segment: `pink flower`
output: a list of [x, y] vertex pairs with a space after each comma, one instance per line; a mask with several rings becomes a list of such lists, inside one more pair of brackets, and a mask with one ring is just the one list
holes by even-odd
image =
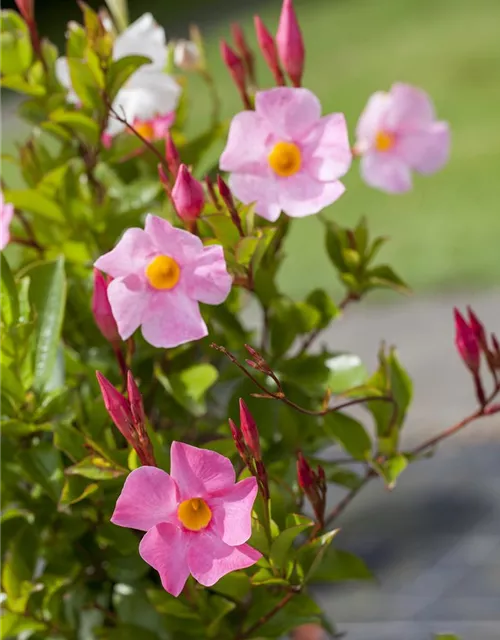
[[121, 340], [108, 298], [107, 292], [111, 279], [106, 279], [99, 270], [94, 269], [94, 285], [92, 301], [92, 310], [94, 317], [96, 323], [103, 336], [107, 341], [116, 346]]
[[397, 83], [391, 87], [390, 93], [378, 92], [372, 95], [358, 122], [355, 152], [361, 156], [361, 171], [363, 179], [371, 186], [393, 193], [408, 191], [412, 187], [411, 169], [423, 174], [432, 174], [444, 166], [449, 157], [450, 136], [448, 123], [436, 120], [434, 109], [429, 97], [422, 91], [409, 85]]
[[257, 483], [254, 477], [235, 483], [235, 473], [230, 460], [217, 453], [174, 441], [171, 447], [171, 475], [158, 468], [145, 466], [132, 471], [126, 480], [111, 520], [114, 524], [147, 532], [139, 546], [139, 553], [144, 560], [159, 572], [164, 589], [176, 597], [180, 594], [190, 574], [203, 586], [211, 586], [227, 573], [252, 566], [260, 559], [261, 554], [245, 543], [251, 537], [251, 511], [257, 492]]
[[277, 220], [282, 209], [291, 217], [301, 217], [316, 213], [339, 198], [346, 189], [338, 179], [347, 172], [351, 162], [351, 154], [344, 114], [338, 113], [321, 117], [321, 106], [317, 97], [307, 89], [279, 87], [256, 93], [255, 111], [243, 111], [233, 118], [226, 147], [220, 159], [221, 169], [231, 172], [229, 184], [234, 194], [245, 204], [256, 202], [256, 212], [270, 221]]
[[232, 279], [227, 270], [222, 246], [216, 245], [204, 246], [198, 237], [184, 230], [178, 229], [162, 218], [149, 214], [146, 218], [145, 229], [131, 228], [126, 231], [114, 249], [100, 257], [94, 266], [114, 278], [108, 288], [108, 299], [122, 339], [129, 338], [140, 325], [146, 341], [157, 347], [170, 348], [206, 336], [208, 331], [199, 309], [199, 302], [215, 305], [222, 303], [230, 292]]
[[9, 203], [5, 203], [3, 194], [0, 190], [0, 250], [2, 250], [6, 247], [10, 240], [10, 226], [12, 219], [14, 215], [14, 206]]
[[172, 199], [175, 205], [175, 208], [180, 218], [185, 221], [192, 221], [197, 219], [204, 208], [205, 200], [205, 196], [202, 184], [192, 176], [186, 165], [181, 164], [172, 192]]
[[302, 35], [298, 21], [293, 6], [292, 0], [284, 0], [281, 13], [276, 37], [276, 41], [279, 55], [282, 65], [292, 81], [293, 85], [298, 88], [301, 84], [301, 80], [303, 72], [305, 56], [305, 49]]

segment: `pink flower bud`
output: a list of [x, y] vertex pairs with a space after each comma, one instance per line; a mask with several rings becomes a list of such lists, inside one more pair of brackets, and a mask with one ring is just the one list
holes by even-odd
[[242, 434], [250, 452], [257, 461], [261, 461], [261, 451], [259, 433], [255, 421], [243, 399], [240, 398], [239, 404], [240, 408], [240, 423]]
[[167, 133], [165, 141], [165, 150], [167, 163], [169, 170], [174, 178], [177, 176], [179, 169], [181, 163], [179, 154], [177, 148], [174, 143], [170, 133]]
[[229, 424], [231, 432], [236, 448], [242, 459], [246, 462], [248, 457], [245, 445], [242, 434], [240, 430], [230, 418], [229, 420]]
[[198, 218], [204, 206], [205, 198], [203, 187], [191, 174], [185, 164], [181, 164], [172, 192], [172, 198], [177, 212], [180, 218], [185, 221], [192, 221]]
[[459, 354], [464, 363], [472, 373], [477, 374], [480, 362], [480, 350], [476, 335], [471, 327], [467, 323], [459, 311], [455, 307], [454, 311], [455, 323], [455, 344]]
[[145, 415], [142, 397], [131, 371], [127, 371], [127, 388], [128, 400], [131, 412], [135, 425], [142, 431], [144, 430], [145, 420]]
[[34, 21], [34, 0], [14, 0], [17, 6], [19, 11], [25, 20], [25, 21], [29, 23]]
[[267, 29], [259, 16], [255, 15], [254, 18], [254, 22], [257, 39], [259, 47], [266, 62], [275, 79], [278, 86], [285, 86], [285, 80], [280, 66], [275, 42], [273, 37]]
[[94, 269], [94, 287], [92, 301], [92, 310], [96, 324], [106, 340], [116, 347], [121, 341], [116, 322], [112, 312], [108, 297], [107, 289], [110, 283], [99, 270]]
[[246, 76], [245, 67], [242, 60], [224, 40], [221, 40], [220, 47], [221, 55], [224, 63], [228, 69], [242, 99], [246, 108], [251, 110], [251, 104], [246, 89]]
[[248, 46], [241, 26], [237, 23], [233, 23], [231, 26], [232, 38], [238, 52], [242, 58], [251, 82], [255, 84], [254, 55]]
[[283, 66], [295, 87], [300, 87], [304, 66], [305, 50], [302, 36], [298, 21], [294, 10], [292, 0], [283, 0], [282, 10], [276, 36], [277, 47], [280, 59]]
[[303, 491], [307, 494], [311, 488], [315, 485], [315, 475], [309, 464], [301, 452], [299, 452], [297, 458], [297, 472], [298, 482]]
[[469, 325], [474, 334], [479, 345], [484, 348], [487, 342], [485, 330], [483, 324], [479, 320], [475, 313], [472, 310], [470, 306], [467, 307], [469, 319]]
[[102, 393], [104, 404], [109, 415], [116, 426], [129, 443], [136, 448], [137, 438], [137, 434], [134, 426], [134, 422], [128, 401], [98, 370], [96, 376]]

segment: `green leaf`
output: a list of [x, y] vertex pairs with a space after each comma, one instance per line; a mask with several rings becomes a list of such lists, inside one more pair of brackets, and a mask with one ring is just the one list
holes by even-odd
[[156, 367], [155, 374], [159, 381], [168, 393], [183, 407], [189, 412], [196, 416], [200, 416], [206, 413], [206, 404], [205, 397], [208, 390], [214, 385], [218, 378], [218, 371], [212, 364], [198, 364], [187, 368], [179, 372], [174, 373], [167, 377]]
[[440, 633], [434, 635], [434, 640], [460, 640], [460, 637], [454, 634], [446, 633]]
[[366, 379], [368, 375], [367, 371], [360, 358], [353, 354], [342, 354], [333, 357], [327, 360], [326, 364], [330, 371], [330, 375], [328, 385], [333, 394], [340, 394], [354, 387], [361, 385]]
[[251, 584], [254, 586], [288, 586], [289, 584], [288, 580], [277, 576], [272, 573], [272, 571], [266, 568], [262, 568], [257, 571], [251, 578]]
[[98, 455], [91, 455], [65, 470], [66, 475], [75, 475], [94, 480], [107, 480], [114, 479], [127, 474], [127, 469], [121, 467]]
[[61, 108], [51, 113], [49, 117], [51, 121], [64, 126], [72, 132], [80, 137], [82, 141], [92, 146], [96, 145], [99, 140], [99, 128], [97, 122], [80, 111], [66, 111]]
[[257, 230], [257, 234], [259, 241], [252, 259], [252, 265], [254, 273], [258, 271], [264, 257], [271, 244], [275, 237], [277, 231], [277, 227], [265, 227]]
[[4, 195], [5, 201], [11, 203], [17, 208], [37, 215], [50, 221], [65, 223], [65, 216], [61, 208], [52, 200], [41, 194], [39, 190], [31, 189], [23, 190], [8, 190], [4, 191]]
[[17, 289], [10, 267], [3, 253], [1, 253], [0, 258], [1, 264], [0, 268], [1, 288], [1, 316], [2, 322], [6, 327], [16, 323], [19, 317], [19, 303]]
[[151, 58], [140, 55], [128, 55], [113, 62], [110, 66], [107, 74], [106, 83], [108, 100], [112, 103], [119, 91], [131, 76], [143, 65], [151, 63]]
[[327, 252], [333, 264], [341, 273], [348, 269], [343, 256], [343, 250], [348, 247], [345, 230], [335, 223], [331, 222], [327, 224], [326, 245]]
[[66, 299], [66, 280], [64, 268], [64, 260], [60, 258], [54, 262], [47, 262], [37, 263], [27, 272], [31, 280], [29, 292], [30, 302], [36, 314], [36, 341], [34, 379], [34, 386], [35, 390], [41, 391], [49, 382], [56, 364], [57, 351], [59, 346]]
[[65, 422], [59, 421], [55, 423], [54, 446], [64, 452], [75, 462], [79, 461], [87, 454], [87, 450], [85, 447], [85, 437], [78, 429]]
[[282, 531], [276, 539], [272, 543], [269, 557], [272, 564], [274, 564], [278, 569], [283, 570], [286, 566], [288, 559], [290, 550], [296, 537], [301, 533], [312, 526], [313, 522], [308, 518], [301, 517], [305, 520]]
[[77, 503], [96, 492], [99, 487], [97, 483], [88, 483], [84, 478], [76, 476], [68, 476], [65, 480], [59, 503], [60, 506], [68, 506]]
[[2, 638], [14, 638], [21, 637], [22, 632], [30, 632], [28, 637], [37, 632], [46, 630], [46, 625], [43, 623], [27, 617], [23, 615], [4, 610], [2, 613], [1, 622], [1, 626]]
[[250, 263], [257, 247], [259, 243], [259, 238], [253, 237], [247, 237], [240, 239], [235, 248], [235, 257], [238, 263], [242, 266], [248, 266]]
[[45, 87], [28, 82], [21, 76], [11, 75], [12, 76], [2, 77], [0, 81], [0, 86], [3, 88], [8, 89], [31, 96], [39, 97], [46, 95]]
[[[101, 89], [103, 88], [104, 82], [102, 75], [95, 75], [95, 65], [90, 65], [90, 58], [85, 60], [67, 57], [72, 87], [84, 107], [93, 108], [102, 108], [103, 102], [101, 95]], [[89, 56], [91, 51], [86, 51]]]
[[229, 216], [224, 214], [214, 214], [210, 215], [204, 216], [201, 219], [208, 224], [214, 235], [224, 248], [232, 248], [239, 243], [240, 237], [239, 232]]
[[19, 14], [13, 11], [2, 11], [0, 15], [0, 57], [2, 61], [2, 76], [19, 75], [25, 73], [29, 68], [31, 64], [33, 53], [29, 32], [26, 24]]
[[216, 595], [209, 598], [208, 605], [210, 612], [210, 617], [209, 622], [206, 628], [206, 632], [207, 638], [216, 638], [220, 629], [220, 625], [223, 620], [229, 613], [235, 609], [236, 603]]
[[34, 587], [32, 580], [36, 562], [36, 554], [38, 546], [38, 542], [34, 527], [25, 523], [13, 540], [8, 549], [6, 560], [3, 564], [2, 571], [2, 583], [3, 589], [7, 594], [9, 609], [17, 613], [22, 613], [25, 609], [29, 597]]
[[403, 454], [396, 454], [390, 458], [381, 465], [374, 465], [386, 482], [389, 489], [393, 489], [400, 474], [405, 470], [408, 465], [408, 460]]
[[382, 265], [370, 270], [367, 275], [369, 285], [374, 288], [376, 287], [383, 288], [389, 288], [402, 293], [410, 293], [411, 291], [407, 284], [398, 276], [390, 266], [386, 265]]
[[373, 579], [373, 574], [368, 568], [363, 560], [354, 554], [343, 550], [330, 548], [315, 567], [310, 576], [311, 581], [316, 582], [346, 581], [353, 580], [369, 580]]
[[239, 601], [243, 601], [251, 589], [250, 579], [244, 572], [236, 571], [222, 577], [211, 589], [219, 594], [228, 596]]
[[337, 317], [340, 313], [340, 311], [331, 298], [323, 289], [316, 289], [308, 295], [306, 301], [307, 303], [317, 309], [320, 315], [320, 321], [316, 324], [317, 329], [324, 329], [330, 324], [331, 320]]
[[260, 626], [253, 634], [247, 635], [245, 631], [264, 616], [274, 609], [283, 598], [283, 593], [275, 595], [263, 589], [261, 597], [254, 596], [253, 605], [246, 616], [243, 636], [248, 639], [279, 638], [301, 625], [311, 623], [321, 624], [321, 610], [317, 603], [307, 595], [303, 593], [295, 595], [274, 615], [264, 624]]
[[324, 416], [324, 427], [329, 436], [335, 439], [345, 450], [355, 458], [359, 460], [365, 460], [371, 458], [372, 444], [371, 439], [360, 422], [340, 411], [335, 411]]
[[18, 458], [24, 471], [33, 482], [40, 485], [52, 499], [54, 502], [58, 502], [62, 490], [63, 482], [63, 471], [60, 454], [51, 444], [44, 442], [36, 446], [32, 445], [30, 449], [19, 452]]
[[303, 582], [305, 584], [311, 580], [323, 561], [324, 557], [339, 529], [337, 529], [326, 533], [301, 547], [298, 552], [298, 560], [304, 573]]
[[391, 349], [387, 361], [390, 368], [390, 382], [392, 395], [398, 406], [398, 413], [397, 422], [398, 426], [402, 425], [404, 421], [407, 409], [411, 402], [413, 393], [413, 387], [411, 379], [401, 364], [399, 360], [395, 349]]

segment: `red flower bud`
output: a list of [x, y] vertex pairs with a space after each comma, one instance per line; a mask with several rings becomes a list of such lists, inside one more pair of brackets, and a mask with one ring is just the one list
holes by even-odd
[[167, 133], [165, 141], [165, 150], [167, 163], [169, 170], [174, 178], [175, 179], [178, 173], [181, 162], [179, 154], [177, 148], [174, 143], [171, 134]]
[[101, 391], [106, 409], [109, 415], [116, 426], [129, 443], [135, 448], [137, 443], [137, 435], [133, 417], [128, 400], [97, 370], [96, 375]]
[[34, 0], [14, 0], [17, 6], [19, 11], [27, 23], [34, 21]]
[[276, 36], [277, 48], [282, 65], [292, 81], [294, 87], [300, 87], [304, 66], [305, 50], [300, 27], [293, 6], [292, 0], [283, 0], [282, 10]]
[[242, 60], [224, 40], [221, 40], [220, 47], [221, 55], [224, 62], [230, 73], [234, 83], [239, 92], [244, 104], [247, 109], [251, 109], [251, 104], [246, 89], [246, 76], [245, 67]]
[[233, 23], [231, 26], [232, 38], [236, 48], [243, 60], [248, 75], [251, 82], [255, 84], [255, 79], [254, 56], [247, 43], [241, 26], [237, 23]]
[[273, 37], [267, 29], [259, 16], [255, 15], [254, 18], [254, 22], [257, 39], [259, 47], [266, 62], [273, 75], [278, 86], [282, 86], [285, 85], [285, 80], [280, 66], [275, 42]]
[[194, 178], [189, 171], [185, 164], [181, 164], [172, 192], [172, 198], [177, 212], [180, 218], [185, 221], [193, 221], [199, 216], [203, 209], [205, 201], [205, 195], [201, 183]]
[[472, 328], [467, 323], [459, 311], [455, 307], [454, 311], [455, 323], [455, 344], [458, 352], [462, 360], [472, 373], [477, 374], [480, 363], [480, 350], [477, 338]]
[[315, 485], [315, 475], [309, 464], [301, 452], [299, 452], [297, 458], [297, 472], [298, 482], [303, 491], [307, 494], [311, 488]]
[[475, 313], [472, 310], [470, 306], [467, 307], [469, 319], [469, 325], [473, 332], [480, 346], [484, 348], [487, 342], [485, 330], [483, 324], [479, 320]]
[[239, 404], [240, 408], [240, 424], [243, 437], [248, 448], [253, 457], [258, 461], [261, 460], [261, 452], [259, 434], [255, 421], [244, 401], [240, 398]]
[[142, 397], [131, 371], [127, 371], [127, 388], [128, 400], [131, 412], [134, 422], [138, 429], [144, 430], [145, 426], [145, 415]]
[[248, 457], [245, 445], [242, 434], [240, 430], [230, 418], [229, 420], [229, 424], [231, 431], [232, 436], [237, 450], [241, 457], [246, 463]]
[[92, 310], [96, 324], [104, 337], [107, 340], [116, 348], [121, 340], [109, 301], [107, 292], [110, 280], [106, 279], [102, 273], [98, 270], [94, 268], [94, 285], [92, 301]]

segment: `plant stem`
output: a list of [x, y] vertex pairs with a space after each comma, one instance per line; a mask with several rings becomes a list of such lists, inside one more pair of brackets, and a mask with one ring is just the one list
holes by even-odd
[[266, 623], [275, 615], [282, 609], [286, 606], [286, 605], [293, 597], [300, 590], [290, 590], [269, 612], [265, 614], [258, 620], [249, 628], [242, 634], [237, 637], [237, 640], [244, 640], [244, 639], [252, 636], [254, 632]]

